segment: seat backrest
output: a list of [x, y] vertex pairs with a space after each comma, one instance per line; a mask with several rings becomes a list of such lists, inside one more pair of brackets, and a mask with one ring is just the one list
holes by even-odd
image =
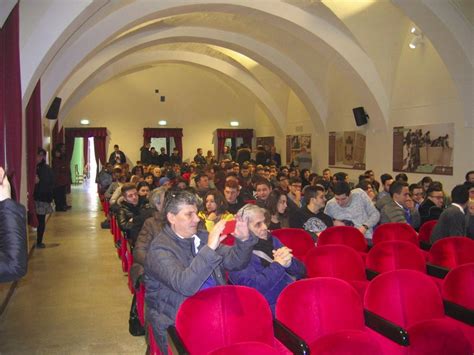
[[255, 342], [242, 342], [227, 346], [211, 352], [209, 355], [239, 355], [243, 354], [262, 355], [276, 355], [281, 353], [276, 349], [267, 344], [263, 343]]
[[272, 231], [272, 235], [276, 237], [286, 246], [292, 250], [294, 256], [301, 261], [303, 261], [306, 255], [314, 246], [314, 242], [310, 234], [303, 229], [293, 228], [283, 228]]
[[367, 255], [366, 260], [366, 267], [380, 273], [400, 269], [408, 269], [415, 270], [426, 273], [426, 269], [425, 258], [421, 250], [415, 244], [405, 241], [394, 240], [381, 242], [373, 246]]
[[458, 304], [474, 311], [474, 263], [468, 263], [459, 266], [451, 270], [445, 277], [442, 288], [442, 294], [444, 299]]
[[419, 231], [418, 236], [419, 241], [423, 241], [429, 243], [430, 243], [430, 238], [433, 230], [437, 222], [437, 220], [433, 220], [425, 222], [422, 226], [421, 226]]
[[308, 277], [333, 277], [342, 279], [348, 281], [363, 281], [367, 280], [366, 276], [364, 263], [361, 256], [356, 251], [349, 247], [344, 245], [327, 245], [315, 247], [306, 255], [305, 262]]
[[360, 252], [367, 252], [367, 242], [363, 234], [357, 229], [353, 227], [345, 226], [334, 226], [326, 229], [319, 235], [318, 240], [318, 245], [339, 244], [346, 245]]
[[390, 271], [379, 275], [370, 282], [365, 293], [364, 304], [367, 309], [381, 316], [402, 327], [408, 327], [418, 322], [436, 318], [442, 318], [444, 314], [443, 302], [438, 288], [434, 281], [428, 276], [418, 271], [404, 269], [400, 270]]
[[373, 337], [370, 333], [362, 331], [346, 330], [332, 333], [320, 338], [312, 345], [317, 350], [317, 354], [326, 355], [358, 354], [383, 354], [384, 352], [381, 346]]
[[364, 318], [361, 298], [353, 287], [345, 281], [328, 277], [322, 277], [311, 279], [299, 280], [287, 286], [279, 296], [276, 306], [276, 318], [304, 340], [309, 345], [321, 336], [338, 331], [347, 329], [358, 330], [364, 329]]
[[410, 242], [418, 246], [418, 236], [416, 231], [409, 224], [405, 223], [387, 223], [379, 226], [374, 230], [373, 237], [373, 244], [375, 245], [379, 243], [384, 241], [395, 240], [402, 240]]
[[202, 354], [239, 342], [254, 341], [273, 345], [274, 339], [271, 310], [265, 298], [255, 289], [243, 286], [216, 286], [201, 291], [185, 300], [178, 310], [176, 318], [176, 328], [186, 347], [191, 353]]
[[434, 264], [440, 266], [447, 268], [454, 268], [457, 266], [467, 263], [474, 262], [474, 241], [466, 237], [448, 237], [436, 241], [432, 246], [429, 252], [429, 261]]

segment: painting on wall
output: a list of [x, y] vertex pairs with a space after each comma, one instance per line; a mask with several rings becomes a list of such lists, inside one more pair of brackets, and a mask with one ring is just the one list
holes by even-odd
[[265, 147], [266, 146], [270, 147], [275, 145], [275, 140], [274, 136], [268, 136], [266, 137], [256, 137], [256, 144], [257, 146], [261, 145]]
[[305, 147], [309, 152], [311, 149], [311, 135], [286, 135], [286, 160], [287, 164], [291, 163], [296, 155], [301, 151], [302, 147]]
[[454, 136], [454, 123], [413, 126], [393, 127], [393, 171], [428, 174], [453, 175], [453, 158]]
[[329, 158], [328, 165], [331, 167], [366, 170], [366, 135], [357, 131], [339, 131], [337, 132], [329, 132]]

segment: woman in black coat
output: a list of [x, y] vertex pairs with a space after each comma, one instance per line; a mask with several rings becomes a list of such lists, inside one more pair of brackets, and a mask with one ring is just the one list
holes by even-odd
[[34, 196], [37, 219], [38, 219], [37, 236], [37, 241], [36, 248], [45, 248], [45, 244], [42, 242], [45, 228], [46, 215], [52, 213], [53, 211], [51, 204], [53, 199], [54, 183], [54, 175], [52, 169], [47, 165], [45, 160], [46, 156], [46, 151], [39, 147], [37, 155], [37, 160], [35, 185]]

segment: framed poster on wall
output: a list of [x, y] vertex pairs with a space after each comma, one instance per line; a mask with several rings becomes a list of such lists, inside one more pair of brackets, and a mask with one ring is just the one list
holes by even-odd
[[453, 158], [454, 136], [454, 123], [448, 123], [446, 124], [423, 125], [417, 126], [402, 126], [393, 128], [393, 171], [427, 174], [453, 175]]
[[311, 149], [311, 135], [286, 135], [286, 160], [287, 164], [291, 163], [296, 155], [300, 152], [302, 147], [305, 147], [310, 153]]
[[328, 165], [331, 167], [366, 170], [366, 135], [357, 131], [342, 131], [338, 132], [329, 132], [329, 154]]

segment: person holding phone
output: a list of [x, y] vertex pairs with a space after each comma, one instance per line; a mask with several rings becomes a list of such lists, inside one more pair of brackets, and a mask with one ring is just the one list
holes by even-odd
[[304, 264], [293, 257], [291, 249], [287, 248], [275, 237], [271, 235], [265, 222], [265, 218], [266, 210], [256, 205], [248, 204], [241, 209], [236, 215], [236, 218], [240, 218], [247, 221], [250, 234], [256, 237], [258, 241], [253, 248], [252, 257], [246, 268], [230, 272], [229, 278], [233, 285], [241, 285], [251, 287], [257, 289], [267, 300], [274, 315], [275, 309], [276, 301], [280, 293], [285, 287], [296, 279], [300, 279], [305, 277], [306, 271]]
[[245, 268], [249, 262], [252, 254], [252, 250], [257, 241], [255, 235], [249, 233], [247, 217], [237, 217], [233, 234], [235, 242], [232, 247], [220, 244], [227, 236], [223, 232], [227, 222], [223, 220], [218, 221], [210, 232], [198, 230], [200, 220], [198, 216], [199, 197], [194, 193], [187, 191], [180, 191], [167, 194], [163, 208], [164, 224], [162, 230], [152, 240], [145, 260], [146, 308], [146, 319], [151, 323], [155, 339], [163, 353], [167, 353], [166, 329], [175, 322], [175, 318], [179, 307], [185, 299], [206, 288], [225, 284], [225, 271], [233, 271]]
[[215, 224], [221, 220], [228, 221], [234, 218], [233, 214], [232, 214], [227, 211], [227, 203], [223, 195], [220, 191], [214, 189], [207, 192], [204, 197], [204, 201], [203, 208], [198, 214], [204, 224], [207, 231], [210, 232], [214, 228]]

